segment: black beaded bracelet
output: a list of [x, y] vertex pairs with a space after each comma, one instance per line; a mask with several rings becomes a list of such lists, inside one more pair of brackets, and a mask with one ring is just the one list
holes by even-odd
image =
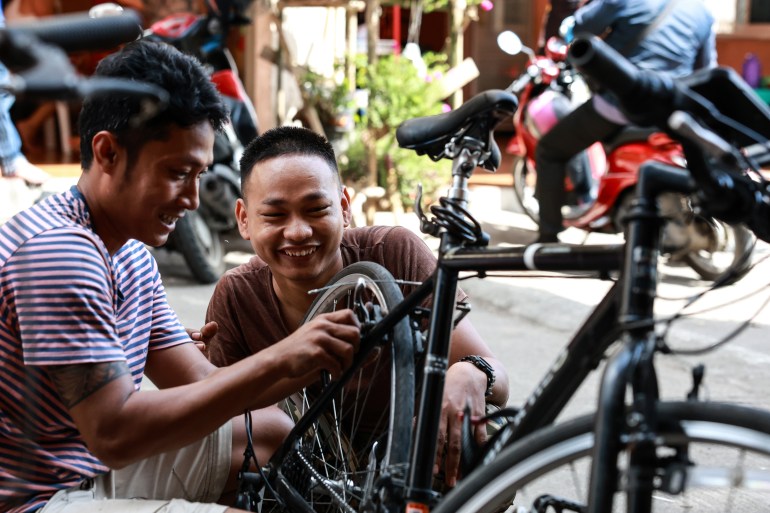
[[464, 361], [472, 363], [477, 368], [486, 374], [487, 378], [487, 388], [485, 394], [486, 397], [492, 395], [492, 390], [496, 379], [494, 369], [483, 357], [476, 355], [468, 355], [461, 358], [459, 361]]

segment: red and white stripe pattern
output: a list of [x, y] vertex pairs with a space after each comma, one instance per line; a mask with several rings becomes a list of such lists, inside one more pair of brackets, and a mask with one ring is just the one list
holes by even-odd
[[0, 511], [25, 512], [37, 510], [58, 490], [76, 485], [85, 478], [95, 476], [108, 470], [86, 447], [45, 370], [45, 366], [124, 360], [128, 362], [136, 388], [140, 387], [148, 351], [189, 342], [189, 338], [168, 304], [155, 260], [143, 244], [132, 239], [111, 257], [101, 240], [92, 230], [88, 208], [82, 195], [74, 186], [70, 191], [49, 198], [16, 216], [0, 227]]

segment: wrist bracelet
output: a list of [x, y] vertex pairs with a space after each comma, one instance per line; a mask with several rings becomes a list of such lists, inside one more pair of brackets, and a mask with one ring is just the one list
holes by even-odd
[[472, 363], [475, 367], [485, 373], [487, 378], [487, 386], [485, 394], [486, 397], [492, 395], [492, 391], [495, 381], [495, 374], [494, 369], [483, 357], [476, 355], [468, 355], [461, 358], [459, 361]]

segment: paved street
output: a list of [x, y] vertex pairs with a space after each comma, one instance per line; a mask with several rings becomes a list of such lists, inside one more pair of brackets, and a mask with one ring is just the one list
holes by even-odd
[[[511, 405], [521, 403], [543, 375], [560, 350], [609, 287], [608, 283], [596, 280], [558, 277], [519, 278], [474, 279], [461, 282], [473, 301], [473, 323], [508, 367], [511, 378]], [[770, 310], [761, 313], [737, 339], [716, 351], [701, 357], [659, 357], [662, 394], [667, 397], [682, 398], [691, 387], [690, 369], [696, 362], [707, 363], [706, 391], [711, 398], [734, 401], [770, 408], [770, 400], [766, 393], [770, 386], [770, 348], [767, 343], [767, 331], [770, 326]], [[689, 311], [704, 311], [676, 323], [668, 339], [675, 347], [705, 347], [718, 340], [752, 315], [770, 295], [770, 263], [763, 262], [737, 285], [709, 294]], [[180, 257], [160, 252], [158, 257], [171, 303], [187, 326], [198, 326], [202, 321], [213, 286], [201, 286], [193, 282]], [[689, 268], [662, 266], [660, 292], [657, 308], [661, 315], [670, 315], [680, 309], [684, 299], [706, 287]], [[522, 215], [508, 211], [484, 212], [485, 228], [493, 237], [494, 243], [517, 244], [529, 242], [534, 238], [534, 225]], [[583, 385], [565, 413], [565, 417], [593, 410], [598, 374]], [[591, 235], [586, 243], [606, 242], [619, 239], [613, 236]], [[581, 242], [585, 236], [580, 232], [566, 232], [565, 239], [571, 242]], [[770, 254], [767, 244], [760, 244], [754, 261]], [[228, 260], [235, 264], [247, 257], [244, 253], [229, 254]], [[756, 291], [760, 292], [740, 302], [735, 301]], [[717, 310], [708, 310], [709, 306], [728, 305]], [[411, 216], [405, 222], [411, 225]]]

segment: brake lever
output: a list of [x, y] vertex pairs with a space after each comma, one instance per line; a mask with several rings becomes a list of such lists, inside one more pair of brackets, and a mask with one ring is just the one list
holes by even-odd
[[672, 112], [668, 119], [668, 126], [674, 133], [696, 144], [703, 150], [705, 154], [716, 160], [732, 166], [737, 166], [741, 164], [742, 158], [739, 152], [728, 142], [714, 132], [704, 127], [692, 116], [689, 113], [679, 110]]
[[[728, 222], [744, 222], [761, 240], [770, 241], [770, 193], [767, 182], [756, 182], [743, 172], [749, 168], [746, 157], [733, 146], [717, 134], [700, 124], [689, 114], [682, 112], [674, 112], [669, 121], [670, 129], [689, 143], [682, 146], [696, 145], [702, 155], [699, 159], [688, 158], [688, 167], [701, 185], [699, 194], [704, 196], [703, 205], [715, 216]], [[712, 164], [707, 164], [708, 157], [712, 158]]]

